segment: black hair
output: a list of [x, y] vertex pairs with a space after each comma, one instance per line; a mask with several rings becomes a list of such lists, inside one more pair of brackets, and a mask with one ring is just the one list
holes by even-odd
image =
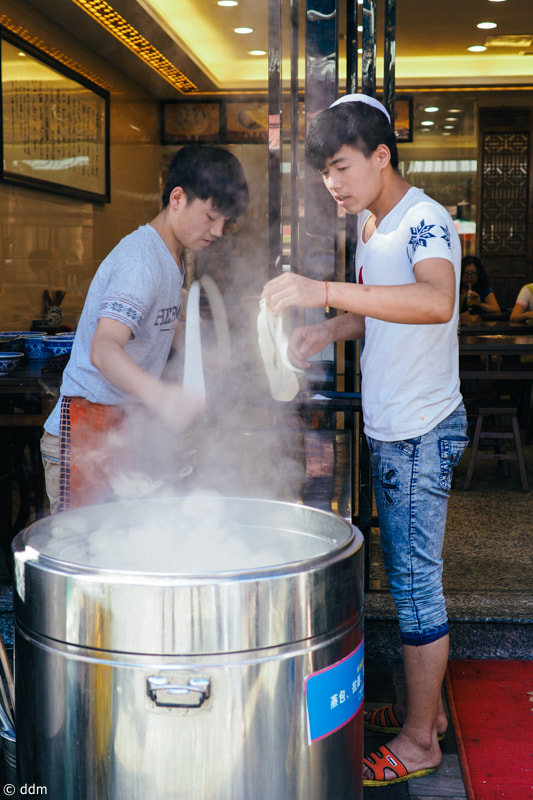
[[171, 192], [178, 186], [186, 193], [188, 203], [198, 199], [205, 201], [210, 199], [217, 211], [229, 217], [237, 217], [246, 210], [249, 200], [248, 184], [239, 160], [225, 148], [214, 145], [202, 145], [192, 144], [183, 147], [175, 153], [170, 164], [162, 198], [163, 209], [168, 206]]
[[483, 292], [491, 288], [489, 278], [485, 269], [480, 259], [475, 256], [463, 256], [461, 264], [461, 284], [466, 287], [466, 283], [464, 279], [464, 271], [467, 265], [473, 264], [476, 268], [477, 272], [477, 279], [472, 288], [483, 297]]
[[387, 146], [391, 155], [391, 165], [395, 170], [398, 165], [398, 154], [394, 129], [383, 112], [363, 102], [343, 102], [322, 112], [313, 121], [305, 145], [306, 159], [311, 166], [320, 171], [324, 168], [326, 161], [334, 156], [344, 145], [348, 145], [360, 151], [368, 159], [381, 143]]

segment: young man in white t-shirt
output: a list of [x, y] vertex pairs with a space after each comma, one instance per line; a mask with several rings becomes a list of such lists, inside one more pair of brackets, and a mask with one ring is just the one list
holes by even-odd
[[105, 500], [112, 474], [129, 464], [132, 436], [117, 436], [131, 409], [141, 406], [158, 415], [169, 428], [179, 432], [186, 429], [201, 407], [198, 398], [186, 394], [179, 383], [160, 380], [175, 338], [184, 276], [183, 254], [185, 250], [200, 251], [222, 236], [227, 222], [243, 213], [248, 204], [248, 187], [240, 162], [227, 149], [217, 146], [188, 145], [180, 149], [172, 159], [162, 197], [162, 209], [154, 219], [122, 239], [100, 265], [91, 284], [77, 328], [72, 354], [64, 371], [59, 400], [45, 424], [45, 433], [41, 442], [47, 490], [52, 512]]
[[379, 786], [430, 773], [442, 761], [438, 740], [448, 725], [440, 694], [449, 652], [448, 624], [442, 586], [442, 547], [452, 472], [467, 445], [466, 418], [459, 387], [457, 330], [461, 251], [455, 225], [443, 207], [406, 182], [397, 170], [398, 159], [395, 137], [387, 110], [376, 100], [365, 95], [347, 95], [315, 118], [306, 143], [306, 160], [322, 174], [325, 185], [344, 212], [358, 215], [358, 240], [355, 262], [357, 284], [318, 281], [287, 272], [267, 283], [262, 294], [276, 314], [291, 305], [312, 308], [331, 306], [345, 313], [293, 332], [288, 352], [295, 366], [306, 368], [309, 357], [336, 341], [360, 338], [365, 340], [361, 362], [363, 419], [372, 460], [373, 481], [386, 569], [399, 617], [407, 690], [406, 706], [388, 706], [364, 716], [368, 727], [395, 735], [391, 742], [363, 760], [364, 785]]

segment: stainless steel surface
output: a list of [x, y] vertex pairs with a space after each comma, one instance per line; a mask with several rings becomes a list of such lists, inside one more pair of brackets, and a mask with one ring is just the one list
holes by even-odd
[[[331, 514], [301, 505], [269, 501], [201, 496], [190, 505], [177, 497], [96, 506], [42, 519], [18, 535], [14, 541], [15, 585], [15, 613], [20, 625], [46, 637], [84, 647], [134, 653], [195, 654], [247, 650], [279, 646], [322, 634], [346, 624], [346, 588], [357, 585], [357, 570], [351, 557], [361, 545], [348, 522]], [[285, 608], [301, 609], [300, 613], [284, 614]], [[132, 614], [133, 608], [142, 608], [142, 615]]]
[[[362, 643], [362, 536], [338, 516], [302, 506], [260, 500], [203, 498], [201, 507], [217, 520], [210, 507], [221, 503], [236, 537], [252, 540], [250, 569], [176, 573], [175, 555], [166, 551], [166, 570], [146, 571], [158, 543], [156, 529], [151, 527], [144, 543], [145, 556], [137, 569], [112, 569], [98, 547], [107, 538], [120, 565], [128, 526], [163, 510], [167, 525], [159, 534], [167, 546], [170, 528], [178, 540], [186, 537], [187, 513], [180, 498], [86, 508], [39, 521], [18, 536], [14, 545], [15, 573], [17, 748], [20, 782], [47, 787], [47, 794], [57, 800], [193, 800], [335, 800], [361, 797], [362, 715], [360, 710], [341, 728], [310, 744], [305, 683], [317, 673], [343, 663]], [[217, 525], [197, 543], [206, 552], [217, 538]], [[270, 544], [282, 545], [297, 540], [275, 561]]]

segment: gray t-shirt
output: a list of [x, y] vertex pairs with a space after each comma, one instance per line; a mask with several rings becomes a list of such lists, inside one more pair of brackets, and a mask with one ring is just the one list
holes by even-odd
[[[82, 397], [94, 403], [121, 406], [131, 404], [133, 398], [112, 385], [90, 361], [91, 343], [100, 317], [116, 319], [131, 328], [132, 336], [124, 349], [138, 366], [155, 377], [160, 377], [166, 364], [175, 332], [180, 305], [183, 280], [182, 272], [161, 237], [151, 225], [146, 224], [122, 239], [103, 261], [97, 271], [91, 284], [77, 329], [71, 356], [63, 374], [61, 395]], [[60, 408], [59, 401], [44, 425], [45, 431], [59, 436]]]

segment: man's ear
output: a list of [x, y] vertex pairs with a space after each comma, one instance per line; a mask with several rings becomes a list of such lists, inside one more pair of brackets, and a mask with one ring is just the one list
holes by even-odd
[[175, 210], [181, 205], [186, 204], [187, 198], [185, 193], [182, 187], [176, 186], [171, 192], [169, 198], [169, 205]]
[[391, 157], [390, 151], [388, 147], [384, 144], [379, 144], [376, 149], [375, 154], [378, 160], [380, 167], [384, 168], [390, 163]]

